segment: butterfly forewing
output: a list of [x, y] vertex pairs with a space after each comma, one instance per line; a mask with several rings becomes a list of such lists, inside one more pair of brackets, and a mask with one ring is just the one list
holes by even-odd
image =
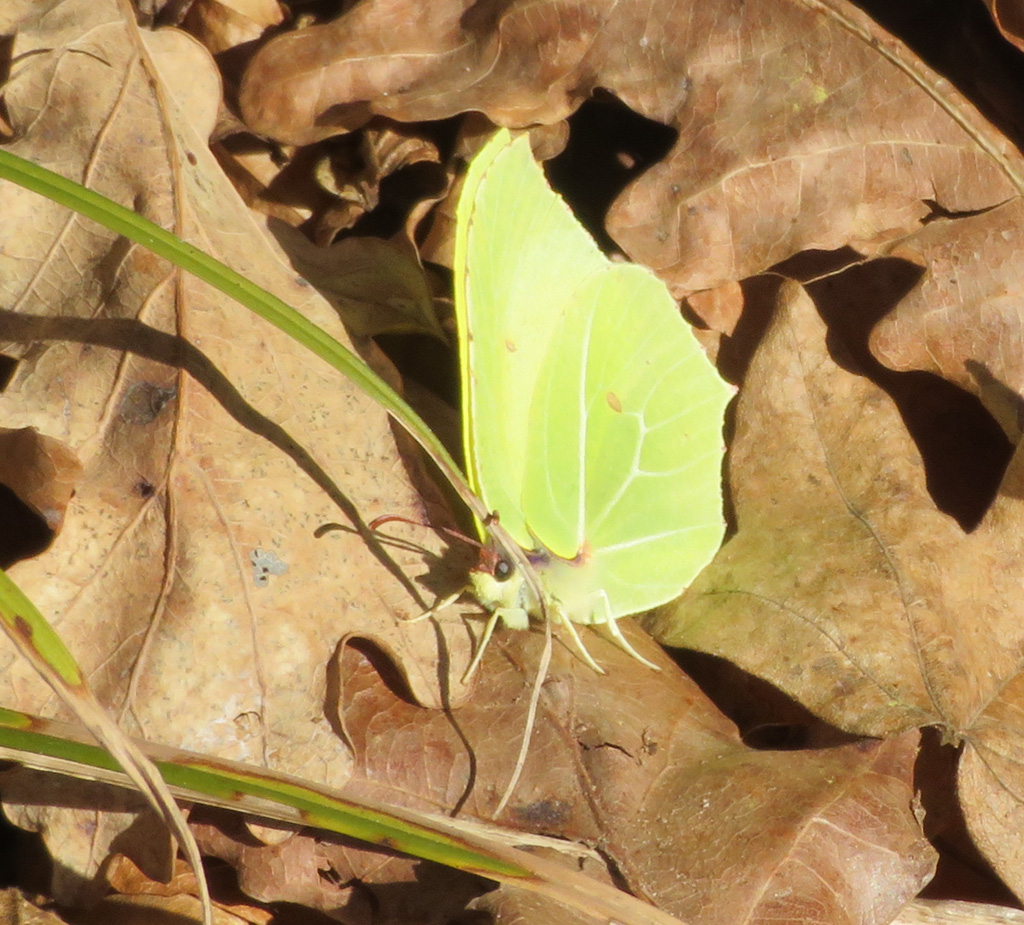
[[550, 343], [580, 281], [603, 269], [607, 262], [560, 198], [552, 193], [531, 153], [527, 135], [508, 144], [490, 143], [471, 164], [459, 202], [455, 261], [456, 303], [463, 396], [463, 435], [471, 484], [491, 511], [498, 511], [503, 527], [526, 549], [533, 545], [523, 518], [522, 503], [531, 412], [537, 381]]

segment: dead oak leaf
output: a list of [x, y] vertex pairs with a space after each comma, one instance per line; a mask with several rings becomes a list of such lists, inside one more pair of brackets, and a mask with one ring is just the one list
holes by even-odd
[[[378, 636], [407, 667], [410, 685], [423, 700], [438, 702], [438, 639], [429, 624], [405, 625], [400, 618], [418, 610], [415, 585], [400, 576], [424, 571], [424, 550], [375, 547], [360, 524], [383, 512], [422, 516], [424, 503], [402, 461], [385, 412], [309, 352], [225, 296], [50, 201], [8, 183], [0, 185], [0, 340], [17, 365], [0, 398], [0, 424], [9, 429], [33, 428], [81, 466], [57, 536], [45, 553], [17, 564], [10, 574], [48, 617], [81, 664], [98, 695], [135, 736], [269, 766], [322, 782], [341, 785], [350, 766], [348, 749], [323, 717], [327, 666], [346, 631]], [[7, 149], [95, 188], [185, 238], [283, 298], [343, 342], [347, 337], [335, 313], [288, 265], [224, 179], [195, 126], [205, 123], [192, 96], [187, 116], [155, 61], [166, 49], [163, 34], [142, 33], [117, 1], [108, 0], [58, 16], [34, 3], [23, 4], [13, 32], [12, 69], [2, 101], [17, 138]], [[68, 889], [93, 877], [123, 820], [83, 812], [66, 824], [23, 817], [9, 804], [6, 813], [47, 831]], [[64, 715], [40, 678], [5, 644], [0, 646], [0, 703], [33, 713]], [[207, 87], [214, 112], [220, 85], [208, 53], [180, 35], [173, 43], [173, 67], [189, 71], [191, 89]], [[53, 485], [31, 485], [36, 497], [68, 497], [56, 471]], [[338, 520], [347, 528], [319, 538], [318, 527]], [[446, 656], [458, 671], [459, 641]]]
[[360, 128], [375, 115], [405, 122], [442, 119], [467, 111], [484, 113], [495, 124], [518, 126], [559, 122], [602, 87], [646, 117], [675, 127], [680, 137], [670, 153], [627, 187], [608, 213], [608, 232], [631, 258], [654, 268], [679, 296], [747, 278], [807, 248], [830, 249], [851, 245], [870, 251], [919, 228], [932, 200], [951, 212], [990, 207], [1016, 194], [1024, 175], [1014, 150], [960, 96], [863, 14], [846, 4], [783, 0], [754, 6], [738, 1], [693, 6], [671, 2], [644, 5], [566, 0], [468, 4], [454, 0], [425, 7], [409, 0], [374, 0], [359, 4], [333, 22], [277, 36], [255, 55], [242, 82], [241, 107], [252, 129], [289, 142], [306, 143]]
[[[751, 367], [739, 403], [729, 469], [739, 530], [678, 603], [662, 609], [651, 625], [661, 641], [713, 652], [766, 679], [832, 723], [860, 734], [886, 736], [917, 726], [937, 725], [948, 740], [966, 743], [960, 793], [976, 834], [1019, 822], [1024, 799], [1024, 766], [1015, 760], [1024, 738], [1019, 716], [1024, 629], [1020, 616], [1020, 578], [1024, 565], [1019, 452], [1005, 477], [1002, 492], [979, 527], [967, 535], [952, 518], [937, 510], [926, 490], [922, 463], [894, 404], [876, 385], [836, 363], [826, 346], [825, 329], [808, 296], [790, 283]], [[1011, 887], [1024, 889], [1024, 874], [1017, 862], [1017, 839], [987, 839], [987, 855]]]
[[[750, 749], [690, 679], [627, 621], [622, 626], [639, 650], [664, 668], [661, 672], [638, 671], [628, 655], [595, 634], [586, 641], [609, 674], [598, 677], [558, 642], [523, 775], [499, 823], [516, 829], [561, 837], [596, 847], [632, 891], [685, 920], [700, 924], [775, 921], [780, 917], [825, 923], [856, 908], [856, 921], [885, 923], [932, 875], [934, 856], [911, 809], [916, 732], [890, 741], [799, 752], [767, 752]], [[423, 709], [383, 683], [387, 667], [352, 650], [342, 662], [342, 703], [358, 766], [350, 787], [371, 797], [442, 812], [459, 804], [461, 813], [488, 820], [508, 781], [526, 722], [526, 705], [543, 638], [541, 634], [498, 631], [482, 666], [473, 696], [447, 714]], [[525, 908], [505, 888], [480, 902], [512, 919]], [[722, 891], [722, 870], [730, 870], [730, 889]]]

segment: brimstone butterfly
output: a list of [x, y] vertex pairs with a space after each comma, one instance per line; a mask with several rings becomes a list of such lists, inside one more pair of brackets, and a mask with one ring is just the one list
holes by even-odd
[[475, 667], [497, 621], [518, 629], [545, 613], [569, 629], [585, 660], [599, 671], [572, 624], [602, 624], [626, 650], [644, 662], [623, 637], [616, 619], [651, 609], [678, 596], [717, 551], [723, 535], [721, 476], [723, 412], [733, 393], [711, 364], [663, 283], [639, 265], [610, 262], [548, 184], [525, 135], [514, 140], [501, 129], [471, 161], [458, 204], [454, 272], [463, 408], [463, 437], [470, 485], [533, 564], [547, 606], [542, 607], [529, 581], [497, 550], [471, 573], [471, 591], [491, 615], [468, 675]]

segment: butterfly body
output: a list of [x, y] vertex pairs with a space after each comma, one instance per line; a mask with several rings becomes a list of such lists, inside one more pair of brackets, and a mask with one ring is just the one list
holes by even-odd
[[607, 626], [618, 642], [633, 656], [651, 667], [656, 667], [637, 653], [621, 634], [611, 610], [611, 603], [605, 590], [595, 584], [594, 573], [584, 567], [585, 559], [567, 561], [548, 552], [528, 552], [529, 561], [541, 580], [545, 595], [544, 606], [521, 572], [492, 550], [485, 548], [479, 565], [470, 571], [470, 591], [491, 615], [473, 661], [467, 670], [467, 676], [475, 670], [496, 624], [500, 622], [509, 629], [524, 630], [529, 628], [530, 620], [553, 619], [567, 629], [584, 660], [599, 673], [603, 671], [590, 655], [572, 624], [599, 624]]

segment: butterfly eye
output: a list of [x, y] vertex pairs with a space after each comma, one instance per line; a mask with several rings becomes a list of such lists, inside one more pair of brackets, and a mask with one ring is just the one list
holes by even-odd
[[511, 563], [507, 559], [501, 558], [494, 564], [493, 575], [497, 580], [503, 582], [507, 580], [512, 576], [514, 569]]

